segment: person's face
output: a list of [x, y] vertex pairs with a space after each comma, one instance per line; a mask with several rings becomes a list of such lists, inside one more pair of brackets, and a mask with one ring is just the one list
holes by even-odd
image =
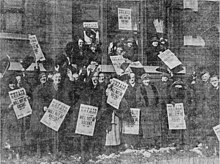
[[132, 42], [128, 42], [127, 45], [129, 48], [132, 47], [133, 43]]
[[46, 75], [43, 75], [40, 79], [41, 84], [42, 84], [46, 83], [46, 78], [47, 80]]
[[96, 51], [96, 47], [95, 46], [91, 46], [91, 48], [90, 48], [92, 52], [95, 52]]
[[161, 80], [164, 82], [168, 81], [168, 77], [164, 76], [162, 76]]
[[203, 82], [207, 82], [209, 80], [210, 76], [211, 75], [207, 72], [208, 73], [203, 74], [201, 78]]
[[11, 90], [15, 89], [15, 86], [17, 86], [13, 83], [11, 83], [10, 85], [9, 83], [9, 87]]
[[144, 79], [142, 83], [146, 86], [148, 86], [150, 82], [150, 79]]
[[94, 73], [92, 77], [92, 82], [95, 87], [98, 83], [98, 73]]
[[79, 79], [79, 75], [76, 73], [75, 73], [72, 75], [75, 81], [77, 81]]
[[130, 84], [134, 84], [135, 82], [135, 75], [136, 74], [132, 73], [131, 72], [129, 82]]
[[21, 76], [16, 76], [16, 79], [19, 84], [21, 81]]
[[61, 80], [61, 74], [59, 73], [57, 73], [53, 75], [53, 82], [55, 85], [60, 84]]
[[215, 76], [215, 77], [210, 78], [210, 82], [213, 87], [218, 87], [219, 85], [219, 81], [218, 77]]
[[105, 82], [104, 81], [105, 77], [103, 73], [100, 73], [99, 76], [99, 83]]
[[83, 40], [79, 39], [78, 42], [78, 46], [81, 47], [83, 46]]
[[158, 42], [154, 41], [153, 43], [152, 41], [152, 45], [155, 47], [157, 47], [158, 46]]
[[121, 47], [117, 47], [116, 51], [117, 55], [121, 55], [123, 51], [123, 48]]

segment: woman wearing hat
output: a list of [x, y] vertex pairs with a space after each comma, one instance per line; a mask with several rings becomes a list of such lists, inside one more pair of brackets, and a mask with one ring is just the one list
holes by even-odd
[[[37, 145], [37, 155], [40, 156], [41, 149], [40, 145], [43, 145], [42, 141], [47, 137], [46, 130], [46, 126], [41, 123], [40, 122], [40, 121], [43, 116], [45, 111], [43, 109], [45, 105], [46, 107], [46, 102], [43, 96], [45, 92], [47, 83], [47, 78], [45, 73], [41, 73], [38, 78], [38, 81], [41, 83], [34, 89], [33, 94], [33, 104], [32, 106], [33, 112], [31, 116], [30, 125], [30, 131], [29, 129], [26, 133], [26, 135], [28, 139], [27, 141], [32, 144]], [[32, 141], [35, 142], [37, 143], [32, 143]]]
[[0, 104], [3, 105], [7, 108], [2, 109], [1, 110], [2, 117], [1, 115], [2, 121], [2, 138], [1, 147], [7, 149], [8, 147], [9, 151], [8, 158], [12, 158], [16, 153], [16, 158], [20, 158], [20, 156], [22, 152], [22, 146], [24, 146], [22, 142], [23, 120], [23, 118], [19, 119], [18, 120], [13, 109], [13, 105], [10, 100], [8, 92], [18, 89], [16, 85], [18, 83], [17, 82], [14, 76], [12, 76], [9, 78], [7, 91], [5, 97], [4, 95], [5, 100], [4, 103], [6, 104]]
[[138, 59], [138, 47], [134, 38], [130, 37], [132, 38], [128, 38], [126, 42], [125, 51], [127, 52], [123, 55], [124, 57], [125, 58], [131, 60], [133, 62], [137, 61]]
[[159, 146], [160, 142], [161, 132], [160, 113], [161, 113], [159, 105], [159, 94], [157, 88], [153, 84], [150, 75], [145, 73], [141, 76], [142, 84], [138, 87], [137, 92], [136, 103], [137, 101], [137, 108], [141, 108], [141, 125], [140, 129], [143, 136], [142, 141], [143, 146]]

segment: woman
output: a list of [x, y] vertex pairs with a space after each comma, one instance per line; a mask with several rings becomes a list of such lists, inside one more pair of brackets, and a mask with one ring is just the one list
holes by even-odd
[[[75, 105], [73, 113], [71, 115], [71, 121], [69, 125], [68, 124], [69, 129], [73, 129], [70, 131], [75, 131], [78, 115], [79, 110], [81, 104], [89, 105], [93, 106], [98, 107], [98, 111], [96, 119], [96, 123], [94, 132], [93, 136], [81, 136], [81, 151], [85, 152], [85, 151], [90, 153], [90, 156], [93, 156], [94, 151], [98, 150], [98, 152], [102, 151], [103, 145], [103, 139], [105, 135], [106, 123], [107, 120], [105, 116], [104, 99], [104, 94], [103, 96], [104, 91], [100, 86], [98, 80], [98, 72], [95, 72], [92, 76], [91, 80], [89, 81], [82, 92], [80, 96], [80, 98], [76, 105]], [[88, 151], [85, 150], [87, 149]]]
[[15, 77], [11, 77], [9, 80], [8, 85], [8, 91], [6, 96], [5, 94], [5, 99], [8, 104], [7, 108], [2, 111], [3, 116], [3, 120], [2, 133], [3, 131], [2, 138], [2, 144], [4, 144], [0, 146], [7, 148], [6, 147], [10, 150], [9, 151], [8, 157], [10, 160], [13, 156], [13, 151], [16, 155], [16, 158], [20, 158], [20, 156], [22, 152], [23, 142], [22, 143], [23, 124], [23, 118], [19, 119], [18, 120], [13, 109], [13, 104], [12, 104], [8, 94], [8, 92], [18, 89], [16, 86], [17, 83]]
[[[128, 143], [126, 143], [125, 136], [122, 135], [122, 122], [125, 121], [131, 123], [132, 121], [129, 104], [125, 98], [124, 96], [120, 102], [119, 109], [115, 109], [115, 108], [108, 104], [107, 105], [107, 112], [108, 110], [110, 117], [111, 115], [111, 121], [108, 128], [107, 129], [106, 139], [105, 144], [107, 149], [107, 153], [109, 153], [112, 151], [114, 152], [119, 150], [120, 146], [122, 146], [122, 148], [126, 148]], [[106, 90], [106, 92], [107, 98], [111, 92], [113, 85], [113, 84], [111, 81]], [[122, 81], [126, 83], [128, 79], [128, 76], [125, 74], [118, 78]]]
[[161, 112], [159, 106], [159, 96], [157, 88], [152, 84], [150, 75], [148, 74], [144, 74], [141, 76], [142, 84], [138, 87], [137, 92], [137, 98], [136, 96], [137, 108], [141, 108], [141, 128], [143, 135], [142, 141], [143, 146], [160, 146], [161, 128], [161, 117], [160, 119]]
[[[33, 111], [31, 116], [30, 125], [30, 131], [29, 129], [26, 133], [26, 137], [28, 138], [27, 142], [33, 142], [31, 141], [37, 142], [34, 144], [37, 144], [37, 155], [40, 156], [41, 154], [41, 149], [40, 145], [43, 145], [43, 141], [46, 140], [47, 140], [47, 136], [46, 131], [47, 133], [47, 127], [41, 123], [40, 122], [40, 121], [44, 114], [45, 113], [44, 108], [48, 103], [48, 98], [44, 96], [46, 89], [47, 82], [47, 78], [45, 73], [41, 73], [38, 78], [40, 82], [40, 83], [35, 89], [33, 93]], [[47, 150], [49, 153], [49, 149], [47, 146]]]

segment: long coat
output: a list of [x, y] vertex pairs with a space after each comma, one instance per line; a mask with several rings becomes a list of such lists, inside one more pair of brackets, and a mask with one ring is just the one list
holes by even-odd
[[[57, 100], [65, 103], [63, 99], [65, 98], [65, 97], [61, 88], [58, 88], [58, 90], [55, 90], [52, 83], [51, 84], [50, 82], [43, 86], [44, 85], [41, 85], [37, 86], [33, 94], [33, 113], [31, 117], [30, 130], [33, 136], [34, 136], [41, 139], [49, 139], [51, 138], [52, 130], [45, 125], [40, 122], [40, 121], [44, 114], [45, 113], [44, 108], [45, 107], [49, 107], [50, 104], [53, 99], [55, 99]], [[64, 129], [63, 124], [62, 124], [60, 128], [60, 129]]]
[[[12, 148], [14, 147], [18, 147], [22, 146], [22, 128], [23, 120], [22, 118], [18, 120], [12, 107], [9, 108], [8, 106], [4, 109], [3, 113], [4, 113], [3, 117], [2, 136], [2, 143], [5, 144], [6, 142], [9, 143]], [[11, 102], [11, 101], [8, 94], [7, 95], [5, 98], [6, 103], [9, 105]]]
[[157, 137], [161, 136], [161, 123], [160, 119], [161, 113], [159, 105], [159, 94], [157, 88], [152, 84], [148, 86], [141, 85], [137, 90], [137, 98], [136, 96], [137, 102], [137, 107], [141, 109], [141, 129], [143, 134], [143, 138], [147, 138], [152, 139], [155, 137]]

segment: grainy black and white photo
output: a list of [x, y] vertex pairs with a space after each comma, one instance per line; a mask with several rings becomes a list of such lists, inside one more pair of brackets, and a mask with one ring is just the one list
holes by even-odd
[[220, 143], [219, 72], [220, 40], [220, 0], [0, 0], [0, 134], [0, 163], [5, 164], [219, 164]]

